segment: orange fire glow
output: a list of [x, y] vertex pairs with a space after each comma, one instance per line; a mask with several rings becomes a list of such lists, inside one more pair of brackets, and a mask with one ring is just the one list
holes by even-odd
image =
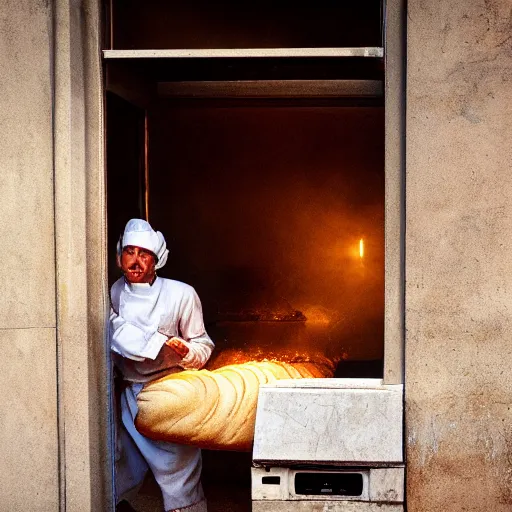
[[360, 239], [359, 244], [359, 255], [361, 259], [364, 257], [364, 243], [363, 239]]

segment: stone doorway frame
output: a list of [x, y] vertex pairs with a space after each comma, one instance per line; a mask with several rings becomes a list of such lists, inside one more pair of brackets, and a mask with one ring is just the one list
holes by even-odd
[[105, 329], [108, 316], [108, 298], [106, 252], [106, 191], [103, 126], [103, 76], [101, 56], [101, 6], [99, 0], [83, 0], [76, 2], [56, 0], [53, 5], [53, 67], [52, 71], [55, 214], [57, 317], [58, 442], [59, 446], [59, 482], [60, 510], [68, 512], [113, 511], [112, 446], [110, 392], [110, 362], [105, 340]]

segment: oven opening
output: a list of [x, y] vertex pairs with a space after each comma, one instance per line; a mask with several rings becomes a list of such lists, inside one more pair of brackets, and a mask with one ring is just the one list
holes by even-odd
[[[341, 105], [324, 101], [276, 105], [269, 101], [253, 106], [249, 100], [231, 104], [210, 100], [182, 102], [162, 99], [148, 109], [144, 123], [137, 116], [137, 110], [116, 96], [108, 96], [111, 125], [119, 127], [116, 133], [109, 134], [109, 185], [111, 250], [127, 217], [144, 215], [147, 202], [150, 223], [166, 235], [171, 256], [159, 275], [192, 284], [201, 298], [206, 328], [217, 346], [206, 368], [211, 370], [231, 364], [266, 360], [320, 365], [336, 377], [382, 377], [384, 334], [384, 107], [377, 105]], [[250, 454], [203, 451], [205, 488], [218, 489], [218, 479], [236, 489], [249, 487], [248, 473], [233, 468], [250, 468]], [[147, 154], [136, 149], [147, 140]], [[125, 133], [131, 122], [131, 140]], [[112, 262], [112, 276], [118, 276]]]
[[[217, 101], [179, 102], [163, 99], [148, 109], [145, 124], [137, 118], [137, 109], [112, 94], [107, 101], [114, 133], [109, 138], [109, 180], [112, 247], [128, 217], [145, 215], [147, 197], [149, 221], [167, 236], [171, 257], [159, 275], [192, 284], [201, 298], [206, 328], [217, 346], [208, 364], [209, 369], [249, 361], [312, 362], [331, 366], [335, 376], [382, 377], [384, 293], [384, 109], [380, 106], [345, 106], [323, 102], [290, 105], [262, 102], [253, 107], [249, 99], [230, 106]], [[142, 173], [137, 141], [147, 138], [147, 176]], [[111, 261], [113, 277], [119, 275]]]
[[[383, 378], [384, 335], [384, 140], [383, 59], [354, 56], [346, 58], [323, 56], [293, 57], [257, 57], [107, 59], [106, 64], [106, 145], [110, 285], [120, 276], [115, 260], [115, 245], [128, 218], [143, 217], [166, 236], [170, 256], [158, 275], [192, 284], [201, 299], [206, 328], [216, 347], [206, 369], [213, 370], [237, 363], [270, 361], [311, 365], [327, 377]], [[382, 46], [380, 2], [369, 2], [370, 10], [352, 3], [326, 2], [313, 21], [306, 12], [262, 5], [251, 16], [237, 11], [237, 3], [227, 3], [237, 16], [222, 16], [208, 3], [200, 3], [207, 14], [203, 20], [171, 2], [114, 2], [109, 36], [111, 49], [206, 48], [301, 48]], [[203, 482], [210, 512], [251, 509], [250, 453], [204, 449], [203, 454]], [[141, 512], [162, 510], [158, 486], [149, 475], [133, 505]], [[196, 32], [183, 29], [194, 19]]]

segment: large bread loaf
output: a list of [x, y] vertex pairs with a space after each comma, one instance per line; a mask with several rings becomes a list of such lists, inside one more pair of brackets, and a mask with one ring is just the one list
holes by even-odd
[[264, 361], [230, 365], [215, 370], [185, 371], [167, 376], [147, 384], [138, 396], [139, 411], [136, 420], [136, 427], [144, 435], [153, 439], [197, 446], [202, 448], [244, 451], [250, 451], [253, 441], [257, 399], [260, 385], [282, 379], [333, 377], [333, 365], [307, 362], [301, 363], [289, 363]]

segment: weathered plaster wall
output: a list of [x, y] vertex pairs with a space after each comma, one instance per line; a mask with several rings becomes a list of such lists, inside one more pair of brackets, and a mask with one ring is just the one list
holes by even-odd
[[497, 512], [512, 510], [512, 381], [510, 368], [512, 351], [512, 9], [511, 0], [478, 0], [467, 2], [452, 0], [409, 0], [408, 11], [406, 253], [406, 367], [407, 496], [409, 512], [423, 512], [439, 510]]
[[0, 404], [0, 445], [1, 461], [0, 510], [17, 512], [31, 508], [43, 511], [58, 510], [58, 457], [57, 422], [55, 283], [51, 75], [51, 11], [47, 2], [32, 0], [3, 0], [0, 14], [0, 124], [2, 131], [0, 142], [0, 238], [2, 242], [2, 292], [0, 296], [0, 343], [3, 366], [0, 376], [1, 395]]

